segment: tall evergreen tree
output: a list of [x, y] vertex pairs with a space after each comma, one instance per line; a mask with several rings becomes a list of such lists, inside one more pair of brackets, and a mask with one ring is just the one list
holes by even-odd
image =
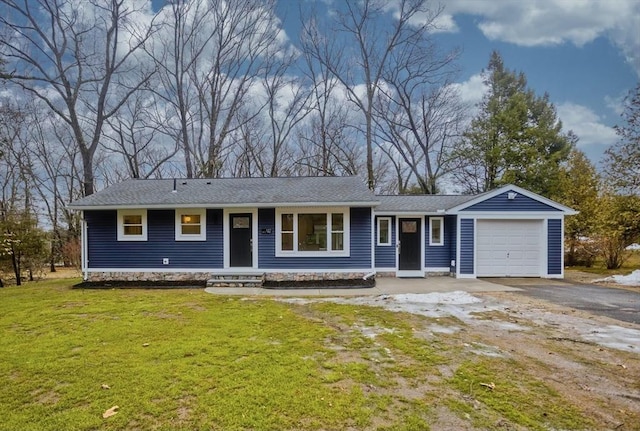
[[597, 221], [602, 208], [599, 194], [601, 181], [597, 170], [584, 153], [577, 149], [573, 149], [570, 154], [563, 170], [560, 175], [559, 188], [558, 193], [550, 196], [552, 198], [578, 211], [578, 214], [565, 218], [565, 238], [566, 244], [565, 261], [566, 265], [591, 265], [597, 254], [597, 247], [589, 247], [594, 244], [584, 238], [591, 238], [596, 234], [599, 226]]
[[574, 135], [562, 132], [562, 125], [557, 116], [556, 111], [547, 94], [540, 97], [527, 87], [527, 81], [524, 73], [517, 73], [506, 68], [499, 52], [493, 51], [485, 75], [485, 84], [488, 90], [479, 106], [480, 110], [478, 114], [472, 121], [457, 151], [460, 162], [460, 166], [455, 175], [462, 185], [466, 192], [483, 192], [507, 183], [512, 183], [545, 195], [554, 194], [558, 188], [560, 165], [567, 157], [576, 140]]

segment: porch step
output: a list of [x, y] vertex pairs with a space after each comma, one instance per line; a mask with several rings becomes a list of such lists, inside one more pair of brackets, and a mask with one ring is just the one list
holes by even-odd
[[206, 287], [262, 287], [264, 280], [264, 274], [218, 274], [212, 276], [206, 283]]

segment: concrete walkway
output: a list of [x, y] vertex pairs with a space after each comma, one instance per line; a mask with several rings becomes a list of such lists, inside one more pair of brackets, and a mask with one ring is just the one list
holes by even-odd
[[450, 277], [442, 276], [440, 277], [416, 278], [406, 278], [380, 277], [376, 279], [376, 286], [372, 288], [334, 289], [315, 289], [311, 288], [301, 289], [282, 289], [244, 288], [229, 287], [225, 288], [209, 287], [204, 290], [209, 293], [223, 295], [236, 295], [249, 296], [253, 295], [264, 296], [357, 296], [392, 294], [417, 293], [450, 292], [457, 291], [472, 292], [509, 291], [521, 291], [519, 288], [492, 283], [487, 281], [475, 279], [458, 279]]

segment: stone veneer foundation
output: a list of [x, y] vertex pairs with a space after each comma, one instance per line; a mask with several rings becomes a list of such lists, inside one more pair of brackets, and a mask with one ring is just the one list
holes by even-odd
[[[230, 277], [243, 274], [212, 272], [159, 272], [89, 272], [88, 277], [86, 281], [93, 282], [120, 281], [134, 282], [137, 281], [187, 281], [192, 280], [205, 281], [218, 276], [226, 275]], [[279, 272], [277, 273], [264, 273], [262, 278], [266, 281], [310, 281], [333, 280], [358, 279], [362, 278], [368, 273], [362, 272], [347, 272], [297, 273], [291, 273]], [[257, 271], [250, 274], [255, 275], [261, 274]]]

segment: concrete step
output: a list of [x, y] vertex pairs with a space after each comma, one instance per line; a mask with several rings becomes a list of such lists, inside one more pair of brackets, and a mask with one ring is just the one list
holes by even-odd
[[262, 287], [264, 279], [263, 274], [215, 274], [207, 281], [206, 286], [209, 287]]

